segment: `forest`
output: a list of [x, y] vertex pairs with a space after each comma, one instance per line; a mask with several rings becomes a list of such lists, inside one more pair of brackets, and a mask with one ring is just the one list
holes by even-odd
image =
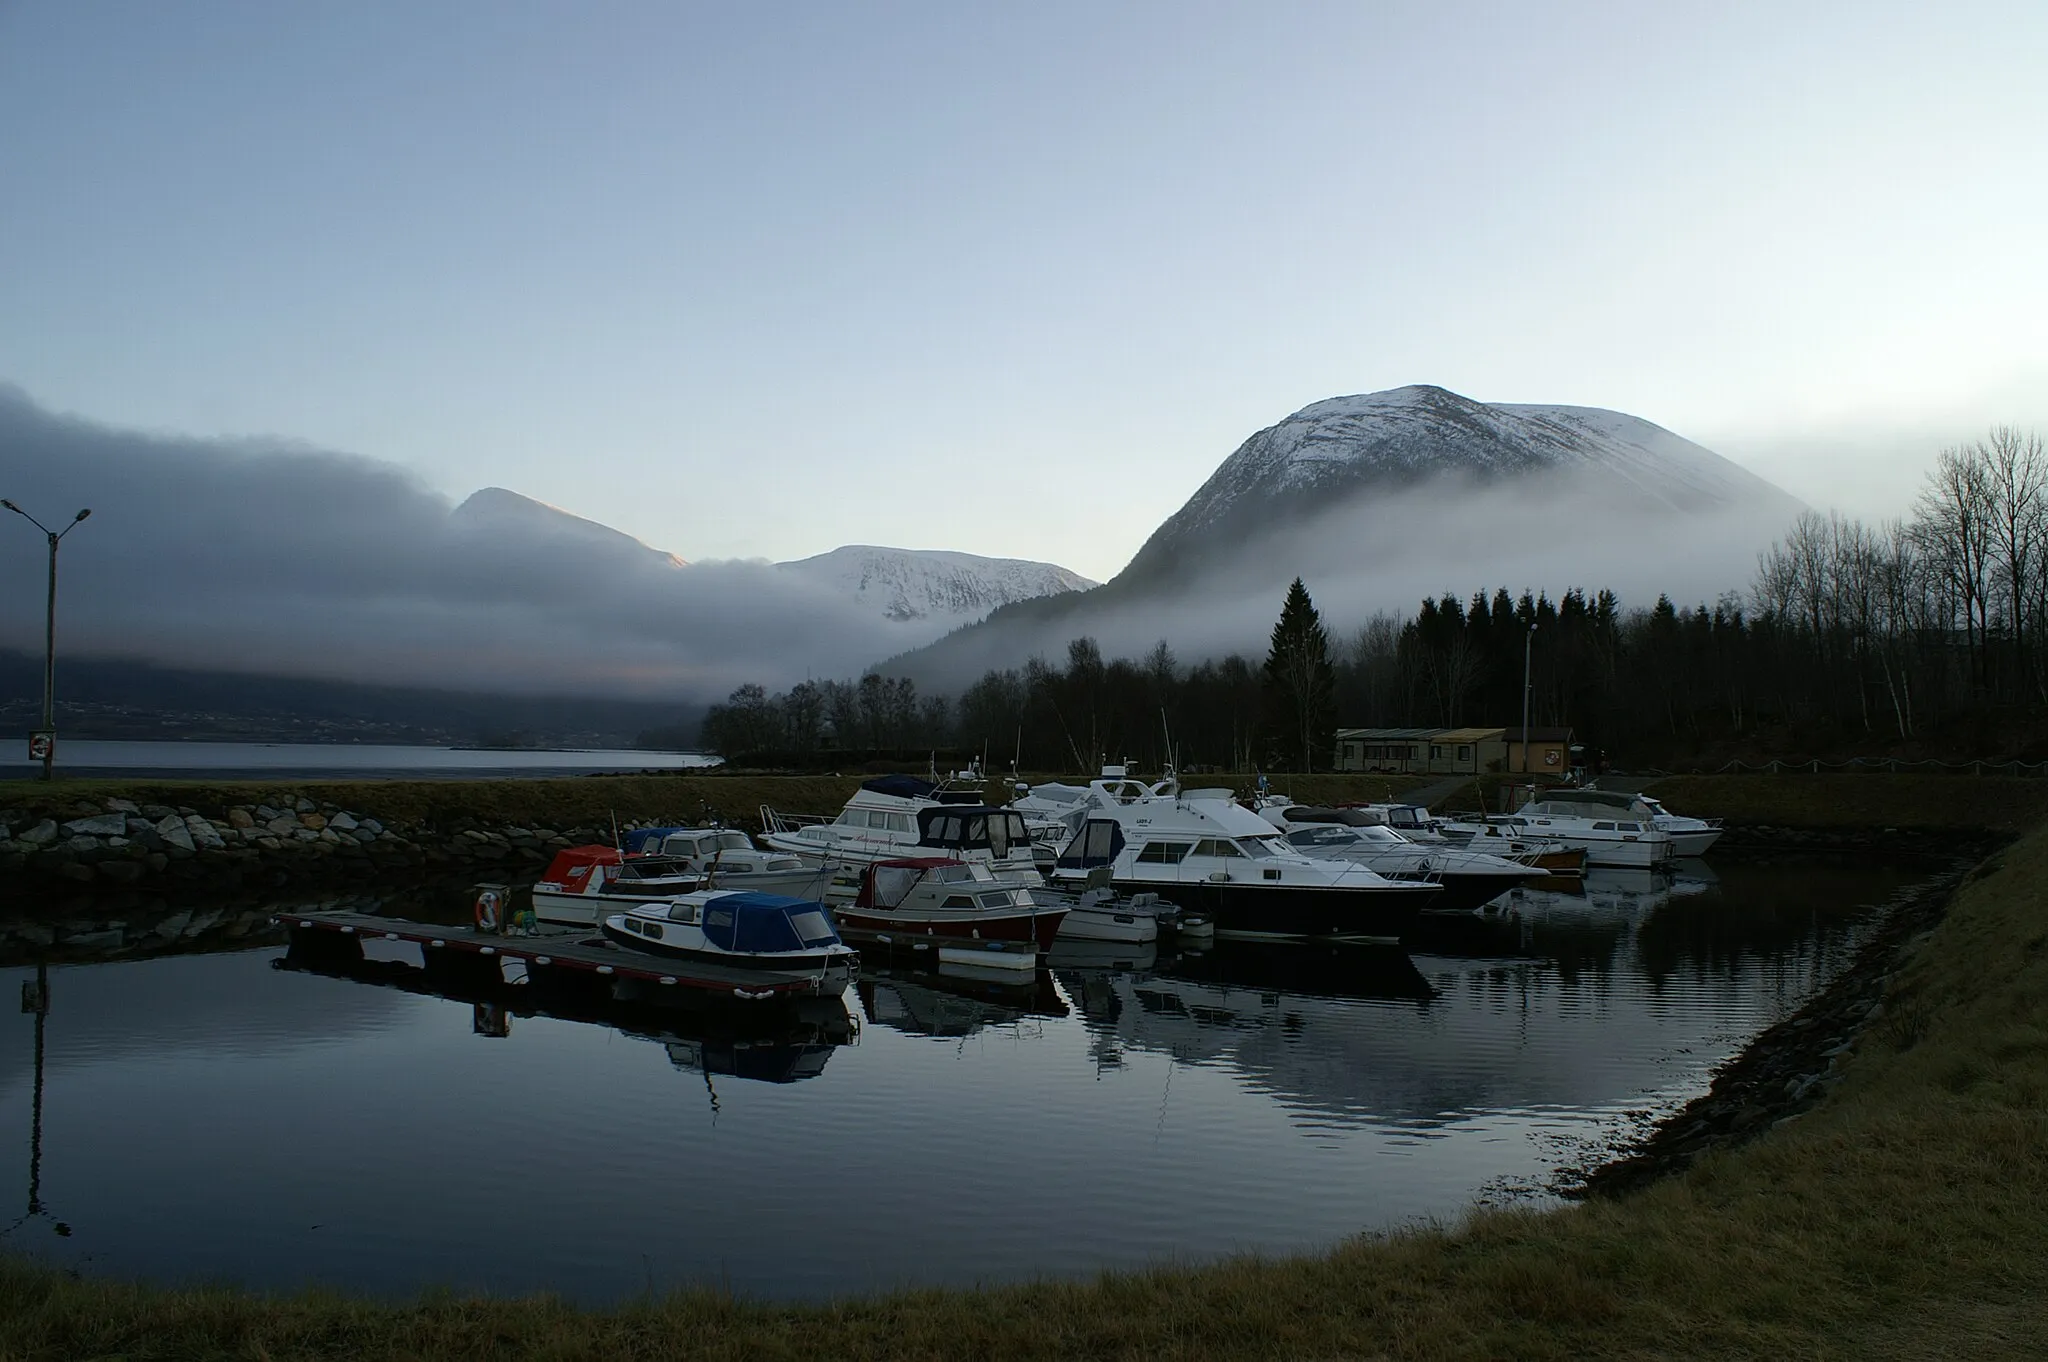
[[1140, 657], [1105, 659], [1092, 638], [1072, 639], [1064, 656], [988, 672], [958, 696], [919, 696], [907, 677], [803, 684], [779, 695], [744, 686], [706, 716], [702, 744], [731, 758], [803, 763], [825, 754], [928, 748], [984, 755], [993, 769], [1088, 771], [1104, 760], [1234, 771], [1327, 769], [1337, 727], [1513, 726], [1521, 722], [1526, 659], [1531, 723], [1570, 726], [1576, 741], [1617, 761], [1641, 765], [1871, 755], [2038, 759], [2048, 739], [2048, 459], [2038, 435], [1997, 427], [1984, 440], [1940, 451], [1908, 516], [1874, 523], [1808, 510], [1760, 557], [1752, 581], [1712, 602], [1626, 606], [1611, 589], [1451, 591], [1422, 601], [1413, 615], [1381, 613], [1334, 634], [1316, 612], [1307, 583], [1290, 587], [1266, 654], [1182, 661], [1165, 639]]

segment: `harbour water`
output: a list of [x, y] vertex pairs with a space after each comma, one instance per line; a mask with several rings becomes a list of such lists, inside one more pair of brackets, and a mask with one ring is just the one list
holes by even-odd
[[[331, 777], [360, 778], [465, 778], [689, 769], [715, 765], [718, 759], [703, 754], [631, 750], [559, 750], [455, 748], [376, 744], [111, 741], [62, 738], [58, 750], [58, 766], [69, 776], [105, 775], [265, 779]], [[23, 778], [40, 772], [40, 763], [29, 760], [25, 744], [15, 743], [0, 750], [0, 778]]]
[[1410, 950], [1220, 945], [1202, 954], [1077, 950], [1021, 987], [872, 966], [843, 1000], [776, 1024], [748, 1012], [656, 1013], [601, 1006], [536, 1015], [513, 980], [497, 991], [437, 995], [405, 947], [341, 972], [312, 970], [254, 915], [153, 924], [145, 915], [45, 948], [0, 921], [0, 988], [47, 987], [45, 1014], [0, 1013], [0, 1248], [92, 1274], [287, 1287], [313, 1283], [398, 1297], [436, 1286], [511, 1294], [545, 1289], [593, 1304], [700, 1282], [759, 1297], [813, 1299], [909, 1284], [998, 1282], [1328, 1247], [1357, 1232], [1456, 1216], [1479, 1201], [1536, 1197], [1556, 1173], [1701, 1091], [1715, 1065], [1805, 999], [1851, 957], [1883, 900], [1925, 868], [1818, 856], [1696, 867], [1675, 883], [1596, 876], [1584, 894], [1526, 893], [1500, 917], [1434, 925]]

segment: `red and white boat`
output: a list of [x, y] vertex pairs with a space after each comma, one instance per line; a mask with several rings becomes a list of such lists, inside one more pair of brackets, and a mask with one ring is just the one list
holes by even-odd
[[863, 867], [858, 891], [852, 902], [834, 909], [841, 934], [850, 941], [871, 942], [898, 950], [932, 951], [941, 962], [1035, 969], [1038, 955], [1049, 950], [1068, 909], [1038, 902], [1028, 888], [998, 879], [986, 864], [941, 857], [884, 859]]
[[627, 857], [613, 847], [586, 845], [561, 850], [531, 892], [535, 915], [542, 922], [574, 926], [598, 926], [605, 917], [635, 903], [666, 902], [702, 888], [704, 877], [680, 858], [661, 856]]

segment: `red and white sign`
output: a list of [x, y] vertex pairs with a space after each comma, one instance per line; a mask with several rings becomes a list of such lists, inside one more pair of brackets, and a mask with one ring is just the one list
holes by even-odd
[[29, 744], [29, 757], [31, 761], [42, 762], [50, 759], [53, 753], [55, 733], [46, 731], [38, 731], [30, 735]]

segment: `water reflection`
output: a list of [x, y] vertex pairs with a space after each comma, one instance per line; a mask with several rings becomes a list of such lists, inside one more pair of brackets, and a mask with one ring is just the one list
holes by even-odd
[[[1570, 893], [1544, 885], [1487, 914], [1432, 918], [1410, 950], [1227, 942], [1197, 953], [1150, 946], [1063, 946], [1038, 975], [873, 968], [846, 997], [791, 1012], [659, 1006], [599, 988], [544, 991], [521, 976], [428, 976], [414, 946], [377, 942], [362, 960], [311, 957], [263, 934], [244, 909], [67, 922], [42, 947], [0, 918], [0, 988], [45, 983], [39, 1008], [0, 1013], [0, 1128], [22, 1217], [0, 1246], [33, 1246], [69, 1268], [173, 1281], [222, 1276], [285, 1289], [311, 1281], [406, 1296], [427, 1285], [608, 1300], [691, 1281], [723, 1282], [741, 1294], [812, 1297], [912, 1283], [996, 1281], [1327, 1244], [1358, 1230], [1455, 1215], [1496, 1178], [1538, 1179], [1631, 1111], [1684, 1101], [1744, 1039], [1800, 1001], [1857, 947], [1882, 900], [1917, 872], [1839, 858], [1805, 858], [1643, 881], [1599, 875]], [[648, 1180], [649, 1160], [718, 1169], [714, 1178]], [[429, 895], [384, 909], [414, 917], [458, 901]]]

